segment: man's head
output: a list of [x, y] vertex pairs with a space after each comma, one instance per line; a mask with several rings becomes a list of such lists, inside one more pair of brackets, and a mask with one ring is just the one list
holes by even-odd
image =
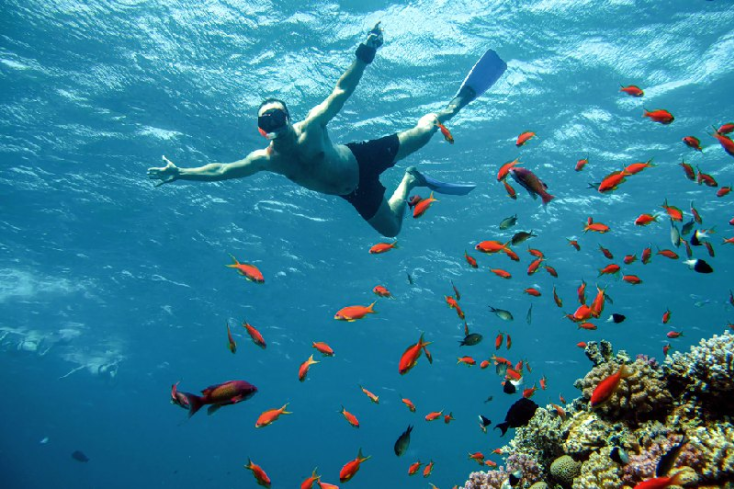
[[258, 124], [259, 132], [265, 137], [269, 139], [274, 139], [283, 134], [290, 121], [290, 116], [286, 104], [281, 100], [274, 98], [268, 98], [262, 102], [258, 110]]

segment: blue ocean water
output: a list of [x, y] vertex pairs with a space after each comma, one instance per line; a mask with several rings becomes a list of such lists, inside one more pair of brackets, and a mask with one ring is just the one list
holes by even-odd
[[[547, 376], [548, 389], [533, 396], [540, 405], [579, 395], [571, 384], [590, 367], [577, 342], [605, 339], [630, 353], [661, 357], [665, 343], [680, 351], [725, 329], [734, 319], [729, 303], [734, 247], [720, 242], [732, 236], [733, 198], [687, 180], [678, 164], [684, 159], [728, 186], [734, 181], [734, 162], [710, 135], [712, 126], [732, 121], [734, 6], [731, 1], [542, 0], [538, 1], [295, 2], [45, 1], [3, 1], [0, 25], [0, 384], [5, 395], [0, 412], [0, 478], [4, 488], [256, 487], [251, 473], [243, 468], [249, 457], [267, 471], [276, 487], [296, 487], [317, 466], [325, 482], [338, 483], [339, 469], [361, 450], [371, 456], [348, 487], [427, 487], [426, 479], [406, 475], [412, 461], [436, 461], [430, 481], [441, 488], [463, 483], [476, 466], [467, 452], [491, 452], [512, 437], [478, 430], [478, 413], [499, 423], [517, 396], [504, 395], [495, 371], [456, 365], [456, 358], [469, 353], [479, 361], [495, 353], [492, 339], [499, 330], [512, 334], [513, 348], [497, 354], [532, 364], [525, 388]], [[259, 174], [247, 180], [207, 184], [180, 182], [154, 189], [145, 172], [165, 155], [183, 167], [236, 160], [267, 143], [256, 132], [256, 108], [267, 95], [285, 99], [295, 119], [323, 100], [352, 59], [354, 49], [377, 20], [385, 27], [385, 44], [341, 113], [329, 126], [333, 141], [345, 142], [379, 137], [408, 127], [449, 100], [476, 59], [490, 46], [508, 62], [508, 71], [495, 87], [451, 120], [454, 146], [439, 137], [382, 176], [390, 192], [410, 164], [439, 179], [478, 182], [478, 189], [466, 197], [442, 196], [422, 219], [406, 218], [397, 250], [376, 257], [366, 251], [381, 239], [344, 200], [303, 190], [278, 175]], [[600, 244], [614, 252], [614, 262], [647, 246], [670, 248], [670, 227], [660, 206], [666, 198], [689, 218], [692, 200], [712, 234], [715, 259], [698, 247], [693, 252], [713, 265], [713, 275], [696, 274], [681, 262], [657, 256], [622, 268], [644, 280], [637, 287], [597, 272], [609, 262], [598, 250]], [[247, 402], [190, 418], [168, 400], [172, 383], [191, 393], [233, 378], [255, 383], [260, 392]], [[543, 180], [556, 199], [545, 208], [519, 188], [514, 202], [494, 177], [501, 163], [517, 158]], [[597, 331], [582, 331], [561, 316], [577, 308], [576, 287], [582, 282], [606, 287], [610, 298]], [[508, 240], [519, 229], [539, 235], [517, 248], [521, 263], [471, 251], [479, 240]], [[615, 193], [603, 195], [586, 186], [631, 163], [653, 159], [656, 166], [628, 179]], [[376, 284], [386, 285], [396, 298], [377, 300], [375, 315], [351, 324], [332, 320], [342, 306], [372, 303]], [[434, 363], [422, 359], [407, 376], [397, 374], [399, 355], [425, 331]], [[486, 337], [479, 346], [459, 348], [464, 326], [444, 302], [454, 281], [471, 330]], [[298, 366], [313, 352], [312, 341], [328, 341], [337, 354], [312, 367], [307, 382], [297, 381]], [[541, 249], [560, 276], [526, 275], [528, 245]], [[262, 269], [266, 283], [253, 285], [228, 268], [229, 253]], [[253, 428], [259, 413], [286, 404], [292, 413], [266, 428]], [[409, 423], [415, 426], [408, 454], [397, 459], [391, 447]], [[672, 111], [676, 121], [667, 127], [642, 118], [643, 107]], [[255, 347], [238, 324], [245, 320], [259, 328], [269, 345], [265, 351]], [[450, 424], [424, 422], [423, 415], [443, 409], [457, 419]], [[582, 232], [588, 216], [613, 228], [605, 235]], [[641, 229], [632, 223], [643, 212], [662, 214], [660, 222]], [[619, 93], [620, 84], [637, 84], [646, 90], [642, 100]], [[230, 322], [239, 345], [235, 356], [226, 349], [226, 322]], [[512, 310], [516, 320], [503, 324], [486, 306]], [[680, 141], [690, 134], [702, 139], [704, 153], [694, 152]], [[343, 404], [363, 426], [353, 430], [338, 413]], [[528, 129], [539, 136], [518, 149], [514, 139]], [[517, 227], [500, 232], [498, 222], [517, 213]], [[470, 269], [462, 257], [466, 249], [479, 260], [480, 270]], [[622, 325], [603, 322], [612, 311], [628, 316]], [[515, 276], [507, 282], [487, 271], [502, 267]], [[360, 391], [359, 383], [381, 397], [376, 406]], [[399, 400], [410, 397], [419, 409], [411, 414]], [[553, 284], [565, 303], [561, 310], [552, 301]], [[584, 172], [574, 172], [576, 160], [589, 156]], [[522, 293], [530, 285], [542, 290], [539, 299]], [[90, 457], [86, 464], [70, 457], [76, 449]], [[666, 307], [674, 313], [668, 326], [660, 323]], [[665, 337], [671, 328], [685, 333], [675, 341]], [[574, 252], [566, 240], [577, 238], [583, 249]], [[532, 302], [532, 324], [524, 319]]]

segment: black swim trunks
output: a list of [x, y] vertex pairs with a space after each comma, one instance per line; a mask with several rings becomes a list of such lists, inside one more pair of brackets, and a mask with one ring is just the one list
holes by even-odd
[[382, 202], [386, 189], [379, 180], [380, 174], [394, 165], [399, 146], [399, 139], [396, 133], [378, 139], [346, 144], [356, 158], [359, 169], [359, 181], [356, 189], [352, 193], [340, 196], [350, 202], [365, 220], [371, 219], [377, 212]]

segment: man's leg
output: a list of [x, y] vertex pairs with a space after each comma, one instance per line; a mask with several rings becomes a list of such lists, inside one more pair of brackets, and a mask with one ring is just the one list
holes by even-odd
[[417, 185], [417, 178], [406, 171], [400, 183], [389, 200], [384, 198], [376, 214], [367, 221], [371, 226], [381, 234], [387, 237], [396, 237], [399, 233], [401, 229], [409, 192]]
[[473, 99], [473, 94], [468, 89], [462, 91], [453, 99], [449, 103], [444, 109], [437, 113], [432, 113], [424, 115], [413, 128], [398, 133], [400, 145], [395, 160], [398, 161], [406, 157], [426, 145], [433, 135], [438, 129], [436, 122], [444, 123], [452, 118], [465, 106]]

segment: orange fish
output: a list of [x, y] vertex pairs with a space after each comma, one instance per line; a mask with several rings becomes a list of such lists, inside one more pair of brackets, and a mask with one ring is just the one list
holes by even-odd
[[557, 294], [556, 289], [554, 284], [553, 289], [553, 294], [554, 300], [557, 306], [557, 307], [561, 308], [563, 307], [563, 303], [561, 299]]
[[299, 368], [299, 374], [298, 372], [299, 381], [303, 382], [305, 380], [309, 370], [310, 366], [321, 362], [319, 362], [314, 360], [312, 354], [308, 360], [302, 363]]
[[578, 172], [582, 171], [584, 167], [588, 164], [588, 156], [587, 158], [578, 160], [575, 166], [575, 171]]
[[512, 381], [519, 382], [522, 378], [522, 373], [519, 371], [509, 366], [506, 370], [506, 379], [508, 379]]
[[702, 219], [699, 213], [695, 207], [693, 206], [693, 202], [691, 202], [690, 205], [690, 210], [696, 223], [701, 224], [702, 224]]
[[516, 144], [517, 147], [521, 147], [523, 145], [528, 141], [535, 136], [535, 132], [526, 131], [519, 135], [517, 139]]
[[717, 187], [718, 184], [714, 177], [708, 174], [704, 173], [697, 166], [697, 182], [699, 185], [703, 183], [707, 186], [712, 187]]
[[357, 428], [361, 427], [360, 426], [359, 422], [355, 415], [354, 415], [346, 410], [343, 405], [340, 412], [352, 427]]
[[388, 298], [392, 296], [389, 290], [385, 287], [381, 285], [378, 285], [373, 288], [373, 293], [380, 297], [386, 297]]
[[509, 248], [506, 248], [501, 251], [505, 252], [511, 260], [516, 261], [520, 261], [520, 259], [518, 255], [513, 251]]
[[655, 122], [667, 125], [673, 122], [674, 118], [672, 114], [666, 110], [660, 109], [652, 111], [648, 111], [645, 109], [643, 109], [643, 117], [648, 117]]
[[668, 308], [664, 314], [663, 313], [662, 320], [663, 324], [667, 324], [669, 321], [671, 317], [671, 313], [672, 314], [669, 308]]
[[470, 453], [468, 454], [468, 458], [473, 460], [477, 462], [479, 465], [483, 465], [485, 456], [480, 452], [475, 452], [474, 454]]
[[518, 159], [508, 162], [504, 163], [500, 168], [497, 175], [497, 182], [504, 181], [509, 173], [509, 169], [520, 163]]
[[585, 342], [578, 342], [576, 346], [580, 348], [584, 348], [585, 349], [587, 345], [587, 343]]
[[683, 333], [678, 331], [669, 331], [666, 335], [668, 338], [675, 339], [680, 337], [683, 336]]
[[490, 364], [491, 363], [487, 360], [483, 360], [480, 364], [480, 368], [482, 369], [486, 369]]
[[437, 419], [442, 415], [443, 411], [442, 409], [441, 411], [437, 412], [432, 412], [425, 416], [425, 419], [428, 423]]
[[658, 250], [657, 254], [672, 259], [677, 259], [679, 258], [678, 254], [671, 250], [668, 249]]
[[581, 322], [586, 320], [592, 317], [592, 312], [591, 308], [583, 304], [582, 304], [576, 310], [571, 317], [572, 320], [576, 322]]
[[504, 182], [503, 180], [504, 187], [508, 196], [512, 199], [515, 200], [517, 199], [517, 194], [514, 188], [505, 180]]
[[724, 186], [717, 191], [716, 196], [719, 197], [723, 197], [727, 195], [731, 192], [732, 188], [731, 186]]
[[570, 246], [572, 246], [577, 250], [575, 251], [580, 251], [580, 246], [577, 240], [571, 240], [567, 238], [568, 241]]
[[505, 279], [510, 279], [512, 275], [508, 272], [504, 270], [500, 269], [494, 269], [490, 268], [490, 271], [497, 275], [498, 276]]
[[455, 420], [451, 412], [449, 414], [444, 416], [444, 420], [445, 424], [449, 424], [451, 421]]
[[244, 466], [247, 469], [252, 471], [258, 485], [268, 488], [271, 486], [271, 480], [263, 469], [259, 466], [255, 464], [248, 457], [248, 464]]
[[587, 223], [584, 228], [584, 232], [590, 231], [594, 231], [603, 234], [611, 230], [609, 227], [601, 223], [594, 223], [592, 218], [590, 216], [587, 220]]
[[262, 274], [258, 268], [254, 265], [245, 263], [240, 263], [234, 256], [230, 254], [230, 255], [234, 262], [234, 264], [225, 265], [228, 267], [237, 269], [237, 271], [249, 281], [257, 283], [264, 283], [264, 278]]
[[334, 352], [332, 348], [327, 344], [323, 342], [313, 342], [312, 345], [318, 351], [323, 355], [326, 356], [333, 356]]
[[180, 381], [172, 385], [171, 390], [171, 403], [179, 406], [183, 408], [189, 410], [190, 406], [189, 398], [190, 394], [178, 391], [177, 387]]
[[545, 257], [542, 251], [535, 249], [528, 248], [528, 251], [529, 253], [537, 258], [543, 258]]
[[455, 309], [459, 318], [463, 320], [465, 317], [463, 310], [460, 307], [453, 296], [445, 296], [445, 300], [449, 307]]
[[679, 471], [671, 477], [658, 477], [646, 480], [636, 485], [633, 489], [665, 489], [671, 486], [677, 486], [682, 485], [686, 471]]
[[591, 308], [593, 317], [599, 318], [603, 311], [605, 303], [605, 290], [600, 288], [597, 285], [597, 294], [590, 308]]
[[423, 464], [419, 461], [415, 462], [416, 463], [411, 464], [408, 470], [408, 474], [411, 476], [416, 474], [421, 466]]
[[488, 459], [484, 461], [484, 465], [488, 466], [489, 467], [497, 467], [497, 463], [491, 460]]
[[631, 175], [625, 171], [616, 171], [604, 177], [598, 187], [598, 192], [603, 193], [613, 192], [619, 188], [617, 187], [626, 181], [626, 177]]
[[720, 144], [727, 154], [734, 156], [734, 142], [728, 137], [719, 133], [715, 133], [711, 135], [718, 140]]
[[431, 460], [426, 466], [423, 471], [423, 477], [426, 478], [430, 476], [431, 475], [434, 464], [435, 463]]
[[318, 483], [320, 489], [338, 489], [340, 488], [336, 485], [324, 482], [323, 482], [319, 480], [317, 483]]
[[656, 166], [652, 163], [652, 159], [645, 162], [637, 162], [630, 165], [626, 167], [624, 171], [628, 173], [629, 175], [633, 175], [639, 173], [645, 169], [650, 168]]
[[641, 260], [644, 265], [648, 264], [651, 259], [652, 253], [651, 248], [648, 247], [644, 249], [641, 256]]
[[582, 280], [582, 282], [577, 289], [577, 294], [579, 302], [582, 305], [586, 303], [585, 291], [586, 285], [585, 281]]
[[605, 248], [601, 245], [599, 245], [599, 248], [602, 253], [606, 258], [611, 260], [614, 258], [613, 255], [609, 249]]
[[340, 482], [346, 482], [352, 479], [354, 475], [358, 472], [361, 464], [362, 463], [372, 457], [371, 456], [363, 457], [360, 447], [357, 458], [345, 464], [342, 468], [340, 472]]
[[498, 241], [491, 240], [487, 240], [479, 243], [475, 246], [475, 249], [481, 252], [488, 254], [493, 254], [508, 248], [509, 241], [504, 244]]
[[418, 218], [422, 216], [428, 209], [432, 204], [438, 200], [434, 198], [434, 194], [432, 191], [429, 198], [421, 200], [413, 209], [413, 218]]
[[499, 332], [495, 340], [495, 344], [496, 350], [499, 350], [501, 347], [504, 340], [504, 334], [503, 332]]
[[626, 255], [623, 260], [624, 264], [628, 265], [636, 261], [637, 259], [636, 255]]
[[292, 412], [286, 412], [287, 403], [280, 408], [268, 410], [262, 413], [256, 421], [255, 428], [260, 428], [269, 425], [278, 419], [282, 415], [292, 414]]
[[551, 407], [552, 405], [558, 415], [559, 416], [563, 419], [565, 419], [566, 413], [564, 409], [560, 406], [553, 403], [551, 403]]
[[407, 398], [402, 398], [401, 400], [408, 408], [411, 412], [415, 412], [416, 410], [416, 408], [412, 401], [411, 401]]
[[544, 260], [543, 258], [539, 258], [535, 260], [529, 265], [529, 266], [527, 270], [527, 275], [531, 275], [537, 272], [540, 266]]
[[546, 390], [547, 384], [547, 380], [545, 376], [546, 375], [543, 375], [540, 380], [539, 383], [542, 390]]
[[399, 364], [399, 373], [403, 375], [410, 371], [416, 364], [421, 354], [426, 349], [424, 348], [431, 343], [423, 341], [423, 334], [420, 335], [419, 341], [415, 344], [409, 346], [402, 355]]
[[363, 392], [373, 403], [378, 404], [379, 404], [379, 397], [374, 394], [360, 385], [359, 386], [360, 388]]
[[598, 276], [604, 275], [607, 274], [615, 274], [619, 272], [620, 270], [620, 266], [615, 264], [610, 264], [605, 267], [601, 269]]
[[436, 124], [446, 141], [448, 141], [450, 144], [454, 144], [454, 139], [451, 133], [446, 127], [446, 126], [437, 121], [436, 120]]
[[454, 291], [454, 295], [455, 295], [457, 301], [461, 299], [461, 295], [457, 288], [454, 284], [452, 280], [451, 283], [451, 284]]
[[352, 322], [364, 318], [368, 314], [374, 314], [375, 312], [373, 309], [375, 301], [368, 306], [362, 306], [358, 305], [345, 307], [341, 309], [335, 314], [334, 319], [343, 321]]
[[232, 354], [236, 353], [236, 343], [231, 333], [231, 331], [228, 322], [226, 325], [227, 329], [228, 341], [228, 347]]
[[[734, 244], [734, 237], [730, 238], [724, 238], [722, 244]], [[706, 244], [708, 244], [708, 242], [703, 243]]]
[[468, 264], [473, 268], [478, 268], [478, 265], [476, 259], [471, 256], [465, 251], [465, 255], [464, 256]]
[[552, 276], [556, 278], [558, 278], [558, 274], [555, 268], [549, 265], [544, 265], [545, 270]]
[[[507, 350], [511, 349], [512, 344], [512, 340], [510, 335], [509, 332], [506, 336], [506, 348]], [[517, 370], [521, 370], [521, 367], [520, 369]]]
[[534, 297], [538, 297], [541, 296], [541, 292], [534, 288], [530, 287], [531, 288], [526, 288], [524, 291], [525, 293]]
[[671, 220], [676, 221], [682, 222], [683, 218], [682, 211], [678, 208], [674, 206], [669, 206], [666, 198], [665, 202], [661, 205], [666, 211], [670, 217]]
[[629, 377], [635, 373], [625, 365], [622, 365], [618, 371], [599, 382], [592, 393], [590, 403], [590, 407], [593, 409], [604, 403], [615, 393], [619, 386], [622, 379]]
[[457, 364], [462, 363], [468, 366], [472, 366], [476, 365], [476, 361], [470, 356], [466, 356], [458, 358]]
[[643, 282], [642, 281], [641, 279], [635, 275], [623, 275], [622, 280], [629, 283], [633, 285], [637, 285]]
[[578, 327], [579, 329], [590, 330], [596, 330], [597, 328], [597, 326], [592, 323], [588, 322], [582, 322], [584, 323], [580, 323]]
[[384, 253], [393, 249], [397, 249], [397, 241], [390, 243], [381, 242], [374, 245], [369, 249], [369, 254], [380, 254]]
[[702, 149], [700, 145], [700, 140], [694, 136], [687, 136], [682, 138], [683, 143], [689, 147], [702, 153]]
[[263, 337], [261, 333], [255, 328], [245, 321], [244, 320], [243, 325], [246, 329], [252, 340], [259, 348], [265, 349], [267, 346]]
[[311, 489], [313, 488], [313, 484], [317, 482], [320, 478], [321, 477], [316, 474], [317, 469], [315, 468], [313, 471], [311, 476], [304, 480], [301, 484], [300, 489]]
[[689, 180], [694, 181], [695, 179], [695, 173], [693, 168], [691, 165], [684, 162], [682, 162], [678, 165], [682, 167], [684, 171], [686, 176]]
[[523, 397], [525, 398], [529, 398], [533, 396], [537, 389], [537, 388], [535, 385], [531, 388], [527, 388], [523, 390]]
[[622, 84], [620, 91], [620, 92], [624, 92], [631, 96], [636, 97], [641, 97], [644, 95], [644, 91], [637, 86], [635, 85], [623, 86]]
[[725, 123], [719, 127], [719, 129], [714, 128], [716, 133], [721, 134], [728, 134], [734, 131], [734, 123]]
[[643, 214], [641, 214], [634, 222], [635, 225], [640, 226], [646, 226], [653, 222], [657, 222], [657, 215]]

